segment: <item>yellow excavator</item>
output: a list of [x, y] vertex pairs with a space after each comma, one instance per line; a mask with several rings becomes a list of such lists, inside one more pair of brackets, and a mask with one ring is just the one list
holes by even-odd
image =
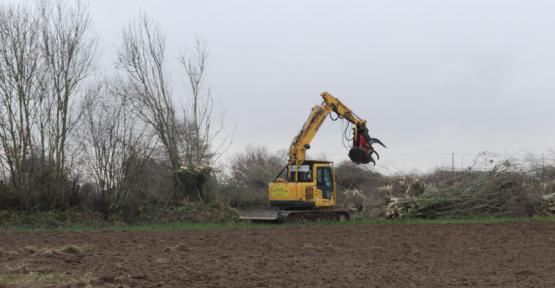
[[[305, 156], [311, 142], [328, 116], [333, 120], [344, 119], [354, 125], [353, 131], [352, 144], [349, 154], [350, 159], [357, 164], [375, 163], [374, 154], [379, 160], [379, 156], [371, 144], [377, 144], [386, 147], [379, 139], [369, 137], [366, 121], [360, 118], [350, 109], [339, 100], [326, 91], [321, 94], [324, 102], [313, 107], [309, 116], [302, 128], [291, 144], [289, 151], [289, 159], [287, 164], [269, 185], [268, 190], [268, 198], [270, 207], [277, 209], [277, 213], [270, 216], [260, 218], [254, 217], [246, 217], [242, 219], [295, 222], [309, 220], [336, 220], [343, 221], [351, 219], [349, 210], [336, 208], [336, 190], [335, 171], [333, 162], [316, 160], [307, 160]], [[334, 119], [332, 112], [336, 115]]]

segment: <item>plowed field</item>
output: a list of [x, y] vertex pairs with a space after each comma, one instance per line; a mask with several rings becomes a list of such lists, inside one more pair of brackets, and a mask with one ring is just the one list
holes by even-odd
[[476, 224], [451, 224], [319, 225], [240, 230], [121, 232], [0, 232], [0, 284], [5, 287], [555, 287], [555, 223], [525, 222], [521, 223]]

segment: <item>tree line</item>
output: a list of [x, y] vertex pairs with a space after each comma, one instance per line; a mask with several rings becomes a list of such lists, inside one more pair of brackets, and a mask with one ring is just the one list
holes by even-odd
[[[223, 122], [216, 122], [214, 115], [214, 101], [206, 78], [208, 54], [204, 41], [198, 38], [193, 48], [175, 58], [168, 58], [165, 35], [156, 24], [145, 15], [141, 15], [121, 29], [114, 71], [100, 71], [97, 52], [98, 38], [93, 32], [93, 23], [85, 2], [79, 1], [37, 1], [32, 5], [0, 4], [0, 208], [30, 211], [58, 209], [87, 205], [106, 215], [120, 211], [131, 201], [149, 201], [170, 205], [186, 199], [198, 201], [205, 199], [205, 186], [213, 176], [214, 164], [219, 152], [229, 144], [229, 138], [223, 136]], [[182, 77], [186, 80], [188, 95], [177, 95], [169, 77], [168, 66], [173, 59], [182, 67]], [[176, 99], [185, 99], [185, 105], [178, 105]]]

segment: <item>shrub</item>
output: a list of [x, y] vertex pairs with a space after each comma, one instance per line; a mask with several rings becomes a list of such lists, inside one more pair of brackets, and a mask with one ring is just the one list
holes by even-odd
[[338, 205], [345, 208], [356, 209], [361, 216], [374, 218], [380, 216], [385, 212], [386, 200], [382, 187], [387, 184], [387, 179], [383, 175], [371, 170], [366, 165], [357, 165], [349, 161], [345, 161], [336, 166], [337, 199]]
[[229, 175], [222, 186], [220, 192], [229, 204], [233, 207], [243, 208], [262, 207], [267, 205], [267, 193], [268, 183], [274, 179], [279, 171], [286, 165], [286, 161], [281, 157], [275, 154], [270, 154], [265, 148], [255, 148], [249, 147], [244, 152], [237, 155], [231, 160]]

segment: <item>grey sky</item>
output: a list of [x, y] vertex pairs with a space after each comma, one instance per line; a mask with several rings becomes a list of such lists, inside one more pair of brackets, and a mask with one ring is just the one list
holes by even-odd
[[[205, 38], [210, 54], [209, 79], [218, 105], [225, 110], [227, 129], [237, 127], [233, 146], [227, 153], [239, 152], [248, 145], [264, 145], [273, 150], [286, 148], [305, 120], [311, 107], [320, 102], [319, 93], [326, 90], [338, 97], [359, 115], [368, 120], [371, 134], [385, 142], [390, 149], [380, 149], [383, 161], [377, 163], [383, 171], [425, 169], [450, 163], [450, 152], [457, 153], [457, 166], [470, 162], [472, 155], [485, 150], [516, 155], [532, 152], [540, 153], [554, 147], [555, 99], [555, 1], [468, 1], [413, 1], [180, 1], [90, 0], [90, 8], [101, 42], [103, 66], [111, 67], [121, 28], [142, 11], [158, 22], [167, 37], [170, 59], [192, 46], [196, 34]], [[331, 160], [347, 159], [347, 151], [341, 144], [341, 124], [328, 121], [313, 143], [310, 155], [326, 154]], [[172, 75], [175, 86], [184, 85], [177, 68], [173, 66]]]

